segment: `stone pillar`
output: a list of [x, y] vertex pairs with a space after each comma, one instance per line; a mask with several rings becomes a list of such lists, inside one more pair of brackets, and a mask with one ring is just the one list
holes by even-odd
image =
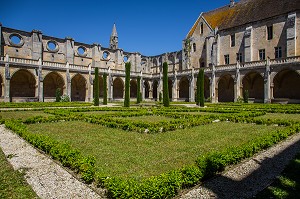
[[244, 34], [244, 61], [247, 62], [251, 62], [252, 60], [252, 26], [248, 27], [247, 27]]
[[73, 64], [74, 64], [74, 39], [69, 37], [66, 37], [66, 44], [65, 42], [66, 48], [66, 58], [68, 63]]
[[31, 39], [32, 37], [32, 52], [31, 50], [32, 55], [32, 59], [36, 60], [41, 58], [43, 53], [42, 35], [42, 32], [38, 30], [32, 30], [31, 35], [32, 33]]
[[42, 61], [40, 57], [38, 61], [39, 66], [38, 71], [38, 100], [39, 102], [43, 102], [44, 100], [44, 95], [43, 97], [44, 93], [43, 81], [42, 68]]
[[216, 85], [215, 80], [216, 82], [215, 74], [216, 72], [214, 64], [212, 66], [212, 72], [210, 82], [210, 93], [211, 101], [212, 103], [216, 103], [218, 100], [216, 98]]
[[108, 101], [112, 102], [111, 101], [113, 100], [113, 76], [112, 78], [110, 67], [108, 70]]
[[148, 81], [149, 85], [149, 99], [151, 99], [152, 101], [153, 97], [153, 81]]
[[288, 13], [287, 24], [287, 57], [291, 57], [296, 56], [296, 37], [296, 13], [290, 13], [289, 15]]
[[173, 100], [171, 101], [177, 101], [178, 97], [177, 92], [177, 71], [175, 71], [174, 74], [174, 78], [172, 82], [172, 94]]
[[5, 85], [4, 96], [4, 100], [5, 102], [9, 102], [11, 101], [10, 94], [10, 78], [11, 80], [9, 65], [9, 56], [10, 55], [6, 54], [5, 59]]
[[272, 99], [271, 92], [272, 94], [271, 89], [270, 70], [270, 58], [268, 57], [266, 61], [266, 69], [264, 75], [264, 103], [271, 103], [271, 97]]
[[189, 92], [189, 100], [190, 102], [194, 102], [195, 100], [195, 93], [194, 78], [194, 68], [192, 68], [191, 76], [189, 78], [189, 82], [190, 84], [189, 89], [190, 87]]
[[160, 77], [158, 84], [157, 93], [157, 97], [159, 100], [159, 93], [162, 93], [163, 87], [163, 81], [162, 76], [162, 72], [160, 72], [160, 76], [159, 79]]
[[69, 69], [69, 64], [67, 61], [66, 68], [67, 68], [66, 72], [67, 86], [67, 90], [66, 88], [67, 92], [66, 94], [69, 96], [71, 102], [71, 79]]
[[239, 97], [241, 96], [240, 91], [241, 82], [240, 79], [240, 64], [238, 60], [236, 68], [236, 72], [234, 82], [234, 102], [237, 102]]
[[92, 71], [92, 67], [90, 63], [88, 66], [89, 74], [89, 78], [87, 83], [88, 93], [86, 96], [87, 99], [85, 100], [88, 102], [93, 102], [93, 96], [94, 98], [93, 93], [93, 80]]

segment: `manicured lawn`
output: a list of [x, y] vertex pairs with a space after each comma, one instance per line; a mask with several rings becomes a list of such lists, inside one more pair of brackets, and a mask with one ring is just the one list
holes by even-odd
[[260, 116], [260, 118], [269, 119], [275, 119], [290, 120], [296, 121], [300, 122], [300, 114], [291, 114], [275, 113], [267, 113], [266, 115], [262, 116]]
[[[141, 134], [134, 132], [128, 132], [117, 129], [114, 129], [84, 122], [73, 121], [71, 122], [47, 123], [28, 125], [30, 131], [47, 135], [61, 141], [66, 141], [86, 155], [92, 155], [96, 157], [98, 167], [105, 173], [111, 176], [133, 176], [139, 178], [147, 177], [156, 175], [193, 163], [199, 155], [208, 152], [213, 149], [218, 150], [230, 146], [239, 145], [259, 136], [283, 127], [224, 122], [211, 124], [197, 127], [169, 132], [154, 134]], [[142, 116], [147, 117], [148, 121], [151, 120], [151, 116]]]
[[38, 198], [34, 191], [31, 188], [27, 183], [24, 178], [22, 174], [18, 171], [14, 171], [12, 167], [8, 162], [6, 159], [4, 154], [0, 148], [0, 198], [6, 198], [19, 199]]
[[124, 118], [124, 119], [132, 121], [137, 121], [144, 122], [146, 121], [152, 123], [164, 121], [170, 121], [174, 119], [172, 118], [161, 116], [154, 115], [152, 116], [144, 116], [132, 117], [128, 117]]
[[296, 158], [290, 162], [290, 163], [279, 177], [267, 188], [257, 195], [256, 199], [257, 198], [265, 199], [266, 198], [281, 198], [298, 199], [300, 196], [300, 154], [298, 154]]
[[11, 112], [0, 112], [0, 116], [4, 119], [13, 119], [11, 118], [18, 119], [22, 119], [22, 120], [35, 116], [49, 116], [49, 114], [47, 114], [42, 111], [15, 111]]

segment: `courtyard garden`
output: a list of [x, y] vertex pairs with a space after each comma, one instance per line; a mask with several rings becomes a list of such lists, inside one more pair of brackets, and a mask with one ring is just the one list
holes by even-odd
[[0, 114], [2, 123], [33, 145], [57, 160], [64, 166], [70, 169], [80, 178], [87, 183], [92, 183], [96, 186], [106, 188], [108, 198], [168, 198], [176, 196], [181, 190], [192, 187], [224, 170], [226, 166], [236, 164], [262, 150], [272, 146], [291, 135], [299, 132], [300, 126], [300, 105], [260, 104], [240, 104], [236, 103], [222, 104], [209, 104], [204, 108], [189, 108], [173, 103], [169, 108], [161, 107], [155, 103], [145, 106], [141, 105], [129, 108], [121, 107], [94, 107], [87, 103], [75, 103], [71, 106], [67, 103], [59, 103], [59, 107], [73, 107], [71, 108], [58, 108], [53, 104], [42, 103], [32, 104], [3, 104]]

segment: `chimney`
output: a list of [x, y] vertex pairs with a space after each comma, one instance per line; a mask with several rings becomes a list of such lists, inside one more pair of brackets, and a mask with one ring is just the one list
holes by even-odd
[[230, 0], [230, 7], [233, 7], [235, 5], [235, 1], [234, 0]]

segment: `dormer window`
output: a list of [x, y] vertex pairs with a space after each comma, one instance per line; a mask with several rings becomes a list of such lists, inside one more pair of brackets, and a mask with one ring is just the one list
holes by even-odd
[[269, 26], [267, 26], [267, 40], [272, 40], [273, 38], [273, 25]]
[[231, 34], [233, 35], [230, 35], [231, 41], [231, 47], [234, 47], [235, 45], [235, 34]]

